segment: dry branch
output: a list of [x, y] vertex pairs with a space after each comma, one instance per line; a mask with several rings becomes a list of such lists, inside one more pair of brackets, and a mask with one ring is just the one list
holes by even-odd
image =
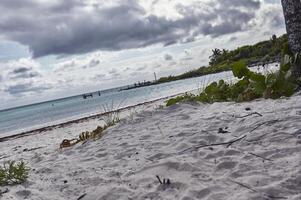
[[217, 143], [205, 145], [191, 147], [182, 151], [182, 153], [191, 149], [196, 149], [194, 150], [206, 147], [218, 146], [223, 145], [227, 145], [227, 148], [231, 146], [232, 144], [241, 140], [245, 138], [248, 135], [245, 135], [237, 139], [226, 142], [221, 143]]
[[263, 115], [257, 112], [254, 112], [247, 115], [241, 116], [237, 116], [234, 118], [243, 118], [254, 115], [258, 115], [258, 116], [262, 117]]
[[252, 153], [249, 152], [249, 154], [254, 156], [257, 157], [258, 157], [264, 160], [269, 161], [274, 161], [272, 160], [259, 155]]

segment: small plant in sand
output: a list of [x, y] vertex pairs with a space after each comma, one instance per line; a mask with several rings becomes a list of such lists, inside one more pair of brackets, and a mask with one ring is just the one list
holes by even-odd
[[123, 101], [116, 107], [118, 108], [114, 108], [114, 104], [112, 100], [111, 105], [106, 104], [102, 106], [104, 113], [106, 113], [103, 118], [104, 121], [106, 126], [112, 126], [119, 122], [120, 120], [119, 113], [118, 109], [120, 108]]
[[18, 162], [12, 161], [6, 161], [8, 162], [4, 162], [3, 166], [0, 166], [0, 186], [11, 185], [19, 184], [24, 182], [27, 180], [28, 176], [29, 169], [23, 161]]
[[103, 117], [103, 119], [105, 123], [105, 125], [109, 127], [109, 126], [113, 126], [114, 125], [120, 121], [119, 112], [117, 111], [113, 111], [115, 112], [110, 112]]

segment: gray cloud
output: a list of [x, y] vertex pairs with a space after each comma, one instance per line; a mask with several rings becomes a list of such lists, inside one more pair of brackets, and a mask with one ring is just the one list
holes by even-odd
[[164, 60], [168, 61], [173, 60], [173, 59], [172, 55], [168, 54], [165, 54], [164, 56]]
[[42, 92], [47, 89], [50, 89], [50, 86], [34, 86], [34, 84], [32, 83], [21, 83], [13, 85], [7, 87], [4, 91], [7, 92], [12, 95], [16, 95], [25, 93], [30, 92]]
[[36, 77], [41, 76], [40, 73], [34, 70], [30, 67], [20, 67], [13, 70], [13, 71], [9, 73], [10, 78], [14, 79], [18, 79], [22, 78], [23, 79], [32, 78]]
[[143, 71], [148, 67], [146, 66], [142, 66], [138, 68], [137, 67], [136, 71]]
[[194, 41], [195, 37], [201, 34], [208, 35], [215, 37], [243, 30], [254, 16], [260, 5], [259, 1], [255, 0], [216, 0], [208, 5], [211, 8], [207, 11], [199, 3], [189, 7], [180, 5], [177, 6], [177, 10], [184, 17], [177, 19], [169, 19], [152, 15], [146, 15], [146, 11], [134, 0], [127, 0], [119, 1], [111, 7], [103, 6], [102, 0], [90, 7], [89, 13], [85, 7], [87, 6], [86, 1], [74, 0], [66, 0], [55, 3], [41, 3], [31, 0], [1, 0], [0, 7], [0, 32], [3, 37], [23, 44], [29, 46], [35, 58], [47, 55], [54, 55], [77, 54], [90, 52], [94, 50], [111, 50], [109, 51], [143, 47], [154, 44], [160, 43], [166, 46], [176, 43], [182, 43]]
[[38, 77], [42, 75], [31, 67], [27, 67], [27, 66], [25, 67], [18, 67], [9, 72], [9, 78], [14, 79], [24, 79]]

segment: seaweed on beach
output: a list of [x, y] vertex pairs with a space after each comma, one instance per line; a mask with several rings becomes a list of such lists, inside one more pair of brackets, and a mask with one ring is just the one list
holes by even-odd
[[6, 163], [5, 161], [2, 167], [0, 165], [0, 186], [11, 185], [19, 184], [24, 182], [26, 181], [28, 177], [29, 167], [27, 167], [24, 161], [17, 162], [13, 161], [7, 161]]
[[84, 142], [90, 139], [96, 139], [101, 137], [106, 129], [111, 126], [104, 125], [103, 127], [101, 126], [97, 126], [97, 128], [92, 131], [88, 132], [90, 131], [83, 132], [79, 134], [78, 138], [72, 139], [64, 139], [60, 145], [60, 149], [61, 149], [73, 146], [77, 144], [77, 143]]

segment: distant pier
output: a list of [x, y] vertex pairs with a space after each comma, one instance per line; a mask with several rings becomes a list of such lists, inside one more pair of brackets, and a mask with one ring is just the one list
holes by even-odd
[[93, 94], [91, 93], [89, 94], [84, 94], [82, 95], [83, 99], [92, 98], [93, 98]]

